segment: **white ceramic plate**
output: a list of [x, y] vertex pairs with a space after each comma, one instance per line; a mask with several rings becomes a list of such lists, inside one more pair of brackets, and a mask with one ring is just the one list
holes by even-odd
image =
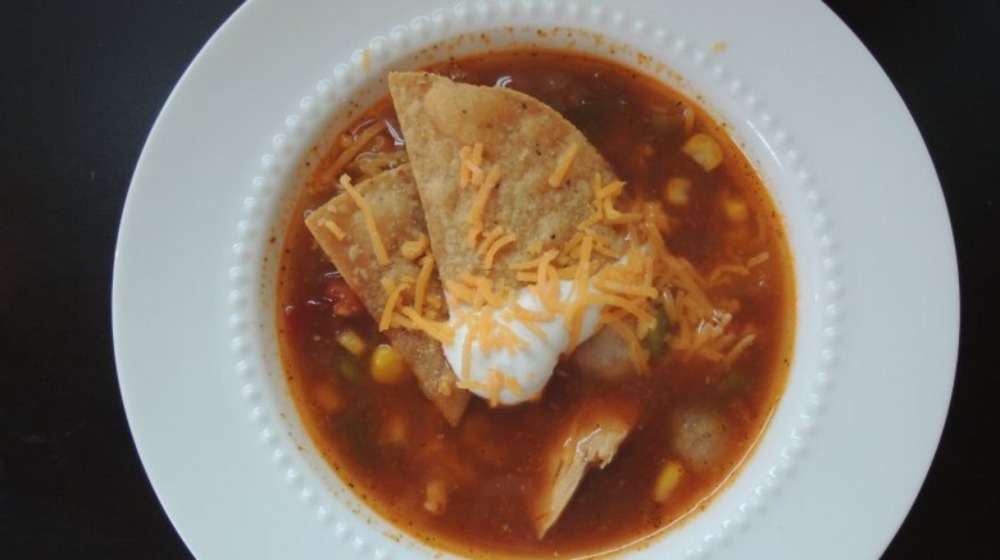
[[[638, 52], [654, 58], [645, 69], [703, 99], [708, 109], [729, 125], [765, 178], [786, 220], [796, 261], [799, 317], [795, 358], [787, 391], [757, 451], [735, 480], [705, 511], [644, 548], [624, 555], [637, 558], [876, 558], [889, 542], [919, 489], [938, 441], [951, 391], [958, 339], [958, 287], [953, 244], [942, 194], [918, 132], [888, 80], [854, 36], [818, 1], [640, 0], [600, 3], [529, 0], [477, 2], [371, 0], [350, 5], [322, 0], [251, 0], [222, 27], [189, 68], [155, 124], [136, 171], [123, 215], [115, 266], [113, 302], [114, 338], [122, 393], [137, 447], [158, 496], [188, 546], [200, 558], [431, 558], [432, 552], [367, 513], [312, 450], [287, 395], [273, 338], [275, 258], [288, 215], [298, 163], [326, 125], [336, 129], [348, 98], [372, 99], [384, 70], [414, 64], [409, 55], [434, 41], [466, 31], [568, 27], [601, 33], [604, 42], [578, 31], [573, 44], [638, 64]], [[502, 34], [502, 42], [524, 40], [520, 33]], [[555, 34], [546, 44], [557, 46], [568, 37]]]

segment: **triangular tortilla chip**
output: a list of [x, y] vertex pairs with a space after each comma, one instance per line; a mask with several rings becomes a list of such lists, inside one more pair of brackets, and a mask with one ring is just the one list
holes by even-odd
[[[338, 195], [309, 215], [305, 223], [323, 250], [350, 286], [358, 295], [376, 321], [382, 316], [389, 296], [382, 284], [383, 279], [396, 284], [404, 278], [417, 278], [421, 271], [421, 265], [405, 258], [399, 252], [403, 243], [419, 239], [427, 231], [410, 165], [404, 165], [358, 184], [355, 188], [370, 208], [389, 259], [385, 266], [379, 263], [365, 217], [348, 193]], [[440, 344], [423, 332], [401, 328], [390, 328], [384, 333], [394, 347], [410, 365], [424, 394], [439, 408], [450, 424], [457, 426], [471, 394], [455, 386], [455, 377], [445, 358]], [[437, 275], [433, 274], [427, 286], [427, 296], [443, 302], [443, 291]]]
[[[527, 95], [509, 89], [460, 84], [430, 73], [393, 73], [389, 74], [389, 85], [420, 194], [432, 246], [442, 281], [458, 280], [464, 272], [472, 272], [513, 285], [517, 273], [504, 265], [535, 258], [527, 249], [540, 242], [544, 248], [562, 248], [577, 231], [577, 226], [591, 214], [592, 182], [598, 173], [605, 182], [615, 178], [611, 168], [575, 127], [547, 105]], [[485, 175], [494, 163], [499, 168], [499, 181], [483, 207], [480, 219], [483, 234], [500, 225], [516, 235], [516, 241], [496, 256], [491, 270], [485, 270], [482, 253], [467, 239], [478, 193], [476, 186], [461, 187], [460, 150], [478, 143], [483, 144], [482, 167]], [[623, 244], [623, 233], [600, 226], [594, 227], [620, 248]], [[558, 173], [561, 161], [571, 160], [564, 173]], [[554, 177], [558, 186], [549, 185]]]

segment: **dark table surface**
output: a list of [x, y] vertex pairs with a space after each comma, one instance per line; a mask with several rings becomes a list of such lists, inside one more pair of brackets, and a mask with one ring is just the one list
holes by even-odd
[[[207, 39], [238, 6], [239, 0], [93, 0], [89, 1], [5, 0], [0, 4], [0, 558], [190, 558], [157, 501], [132, 443], [119, 394], [111, 339], [110, 296], [115, 237], [131, 174], [153, 121], [181, 73]], [[892, 80], [916, 120], [935, 163], [951, 215], [959, 259], [962, 295], [962, 334], [954, 394], [942, 441], [921, 493], [884, 558], [1000, 558], [1000, 540], [996, 537], [997, 459], [1000, 449], [994, 403], [998, 396], [998, 268], [1000, 165], [1000, 110], [1000, 1], [988, 0], [961, 2], [828, 0], [828, 4], [864, 42]]]

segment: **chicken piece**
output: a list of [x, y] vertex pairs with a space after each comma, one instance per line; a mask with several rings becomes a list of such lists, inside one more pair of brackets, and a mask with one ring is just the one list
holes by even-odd
[[724, 417], [718, 412], [704, 406], [691, 406], [676, 412], [672, 422], [673, 432], [673, 450], [690, 465], [695, 469], [710, 468], [717, 465], [722, 453], [728, 447], [729, 439]]
[[603, 469], [613, 460], [621, 444], [629, 434], [635, 421], [634, 417], [623, 410], [608, 406], [591, 404], [586, 406], [576, 417], [552, 451], [545, 479], [533, 509], [536, 532], [539, 538], [543, 538], [565, 509], [589, 468], [593, 466]]
[[580, 373], [589, 377], [601, 379], [618, 379], [628, 377], [635, 373], [635, 367], [632, 362], [628, 342], [624, 340], [621, 334], [610, 328], [604, 328], [592, 337], [579, 345], [572, 355], [571, 359], [573, 364]]

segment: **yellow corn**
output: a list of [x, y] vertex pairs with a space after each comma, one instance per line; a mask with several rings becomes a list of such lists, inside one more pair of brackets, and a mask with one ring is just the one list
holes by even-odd
[[335, 340], [343, 347], [356, 357], [360, 357], [366, 350], [366, 345], [363, 339], [356, 333], [352, 330], [348, 329], [338, 332], [335, 336]]
[[660, 504], [666, 501], [679, 484], [684, 473], [684, 469], [682, 465], [675, 461], [668, 461], [659, 474], [655, 483], [653, 493], [654, 500]]
[[710, 171], [722, 163], [723, 157], [723, 153], [721, 148], [717, 142], [711, 137], [703, 133], [697, 133], [692, 136], [686, 141], [682, 147], [682, 151], [700, 165], [707, 171]]
[[379, 383], [388, 384], [392, 384], [403, 380], [409, 369], [407, 365], [400, 355], [390, 346], [386, 344], [382, 344], [375, 348], [372, 354], [370, 362], [370, 372], [373, 379]]
[[748, 221], [749, 215], [749, 210], [746, 204], [742, 199], [734, 198], [726, 198], [724, 201], [724, 207], [725, 213], [729, 221], [734, 224], [742, 224]]
[[687, 205], [689, 202], [689, 193], [691, 186], [691, 181], [682, 177], [671, 177], [666, 184], [666, 199], [668, 203], [677, 206]]
[[328, 383], [317, 385], [317, 387], [313, 395], [315, 401], [325, 413], [331, 414], [337, 412], [342, 408], [344, 401], [335, 387]]
[[401, 443], [405, 441], [407, 429], [406, 418], [402, 415], [397, 415], [389, 418], [385, 421], [382, 427], [382, 441], [392, 443]]
[[426, 496], [424, 504], [425, 509], [432, 514], [438, 515], [443, 514], [447, 505], [447, 491], [444, 482], [440, 480], [434, 480], [429, 482], [426, 488]]

